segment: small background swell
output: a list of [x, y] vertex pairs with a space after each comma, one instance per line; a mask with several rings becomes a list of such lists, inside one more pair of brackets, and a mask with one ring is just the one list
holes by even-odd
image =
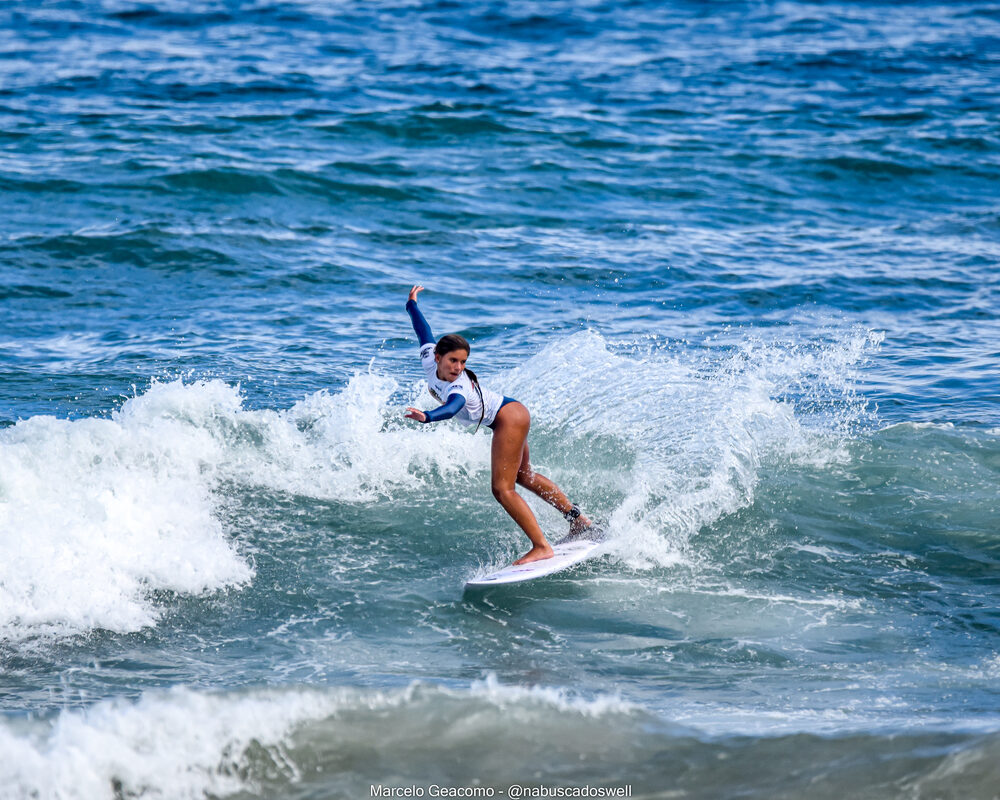
[[639, 799], [678, 794], [699, 799], [736, 795], [754, 797], [878, 798], [888, 796], [952, 797], [977, 796], [997, 778], [997, 734], [911, 733], [889, 738], [862, 733], [831, 738], [804, 734], [769, 737], [706, 737], [681, 726], [668, 724], [614, 697], [584, 699], [555, 690], [511, 689], [488, 679], [461, 691], [418, 684], [392, 691], [262, 690], [247, 693], [205, 694], [179, 689], [146, 697], [136, 704], [108, 700], [81, 712], [65, 712], [54, 720], [0, 729], [0, 742], [13, 757], [0, 768], [4, 783], [0, 796], [19, 797], [40, 793], [67, 798], [146, 797], [320, 798], [371, 795], [373, 788], [421, 788], [426, 795], [492, 790], [506, 795], [511, 786], [530, 789], [620, 787]]

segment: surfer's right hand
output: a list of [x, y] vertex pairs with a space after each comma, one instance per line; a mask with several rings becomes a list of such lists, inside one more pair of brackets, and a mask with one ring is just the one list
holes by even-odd
[[426, 422], [427, 420], [424, 412], [415, 408], [407, 408], [407, 412], [404, 416], [407, 418], [420, 422]]
[[419, 292], [424, 290], [425, 287], [418, 285], [414, 285], [411, 289], [409, 295], [409, 300], [413, 301], [417, 301], [417, 296]]

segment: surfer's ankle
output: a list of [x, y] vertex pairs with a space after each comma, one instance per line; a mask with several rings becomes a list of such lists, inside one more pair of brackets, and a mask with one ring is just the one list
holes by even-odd
[[569, 510], [563, 513], [564, 518], [570, 523], [570, 535], [578, 535], [589, 528], [593, 525], [587, 516], [583, 515], [578, 505], [573, 504]]

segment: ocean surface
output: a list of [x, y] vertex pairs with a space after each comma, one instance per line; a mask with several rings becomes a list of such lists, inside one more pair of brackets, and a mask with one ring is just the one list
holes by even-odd
[[[513, 797], [623, 790], [638, 798], [993, 799], [1000, 787], [1000, 2], [654, 2], [650, 0], [340, 0], [324, 2], [17, 0], [0, 4], [0, 799], [365, 798], [389, 788]], [[405, 406], [430, 407], [404, 302], [413, 283], [434, 333], [461, 332], [474, 344], [469, 363], [486, 385], [523, 401], [532, 412], [531, 460], [610, 532], [596, 559], [544, 581], [470, 595], [463, 582], [526, 551], [528, 542], [489, 495], [489, 431], [405, 421]], [[567, 530], [559, 514], [528, 498], [551, 538]]]

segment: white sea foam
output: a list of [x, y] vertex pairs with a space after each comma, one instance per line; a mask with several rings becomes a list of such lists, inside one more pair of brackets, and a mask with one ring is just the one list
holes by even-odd
[[213, 505], [200, 465], [217, 457], [218, 444], [198, 428], [120, 416], [115, 419], [60, 420], [37, 416], [0, 433], [0, 589], [0, 637], [15, 639], [46, 632], [76, 633], [99, 627], [121, 632], [136, 630], [155, 621], [158, 612], [148, 597], [154, 589], [196, 594], [248, 581], [253, 572], [226, 537], [212, 512]]
[[[62, 800], [100, 800], [126, 796], [200, 800], [208, 795], [219, 796], [249, 788], [241, 773], [251, 743], [274, 748], [280, 761], [280, 747], [291, 730], [304, 721], [325, 717], [338, 708], [338, 696], [316, 692], [267, 692], [238, 696], [209, 695], [178, 688], [166, 693], [148, 695], [136, 702], [104, 701], [84, 711], [65, 711], [50, 725], [13, 726], [0, 724], [0, 798], [12, 800], [33, 797], [58, 798]], [[281, 759], [282, 765], [294, 776], [295, 764]]]
[[744, 589], [729, 587], [721, 587], [713, 589], [687, 590], [703, 594], [724, 597], [735, 597], [769, 605], [782, 606], [826, 607], [841, 610], [858, 610], [864, 607], [862, 601], [852, 598], [845, 598], [833, 595], [811, 596], [806, 597], [790, 595], [753, 593]]
[[[285, 412], [243, 412], [235, 417], [252, 432], [252, 438], [229, 442], [229, 458], [224, 467], [228, 477], [244, 484], [257, 484], [306, 496], [350, 502], [370, 501], [389, 496], [401, 488], [419, 488], [432, 475], [452, 477], [488, 468], [489, 448], [484, 431], [473, 437], [454, 426], [439, 426], [437, 430], [401, 422], [401, 409], [392, 407], [389, 402], [398, 385], [390, 379], [367, 373], [356, 375], [340, 393], [332, 394], [322, 391], [307, 397]], [[434, 405], [429, 395], [417, 400], [426, 406]]]
[[555, 342], [508, 376], [507, 391], [527, 399], [539, 424], [583, 443], [591, 437], [613, 437], [632, 458], [633, 466], [610, 478], [621, 497], [609, 514], [612, 552], [632, 567], [668, 566], [686, 558], [687, 539], [704, 526], [751, 504], [765, 464], [776, 462], [822, 465], [843, 457], [842, 439], [865, 405], [851, 393], [851, 371], [881, 340], [879, 335], [857, 331], [826, 347], [806, 347], [745, 339], [729, 350], [693, 356], [690, 349], [612, 347], [596, 333], [584, 332]]
[[220, 486], [229, 482], [321, 498], [354, 502], [372, 500], [405, 487], [417, 487], [431, 476], [476, 471], [489, 464], [485, 433], [472, 437], [453, 428], [435, 431], [389, 422], [400, 410], [387, 407], [396, 383], [367, 373], [354, 378], [339, 394], [315, 393], [286, 411], [246, 409], [238, 388], [216, 381], [156, 383], [127, 401], [108, 419], [63, 420], [37, 416], [0, 432], [0, 630], [0, 639], [16, 640], [48, 633], [73, 634], [100, 628], [127, 633], [155, 623], [161, 611], [152, 594], [158, 590], [195, 595], [247, 583], [254, 572], [218, 520]]
[[500, 707], [518, 704], [531, 704], [590, 717], [597, 717], [607, 714], [629, 714], [642, 711], [642, 707], [627, 701], [617, 695], [604, 694], [589, 698], [576, 695], [562, 688], [534, 686], [514, 686], [500, 683], [495, 674], [490, 674], [485, 679], [472, 683], [471, 694], [475, 697], [483, 698]]
[[885, 432], [932, 431], [943, 431], [950, 432], [955, 430], [955, 423], [947, 422], [942, 423], [936, 422], [914, 422], [910, 421], [891, 424], [882, 429]]

